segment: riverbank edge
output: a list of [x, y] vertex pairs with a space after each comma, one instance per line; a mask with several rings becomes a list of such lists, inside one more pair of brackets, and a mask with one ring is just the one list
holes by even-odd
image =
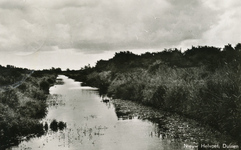
[[179, 114], [162, 110], [149, 106], [144, 105], [144, 104], [129, 100], [115, 99], [111, 99], [110, 102], [114, 105], [116, 113], [118, 118], [124, 120], [137, 118], [143, 120], [147, 120], [157, 124], [160, 129], [155, 135], [161, 138], [167, 138], [172, 141], [176, 140], [180, 140], [185, 143], [193, 145], [208, 144], [214, 144], [233, 143], [233, 142], [237, 144], [233, 138], [226, 134], [220, 132], [208, 125], [192, 119]]
[[[7, 92], [11, 92], [16, 93], [16, 97], [15, 101], [17, 101], [18, 105], [10, 107], [7, 104], [1, 103], [5, 108], [6, 112], [2, 114], [1, 118], [3, 118], [0, 125], [2, 127], [0, 131], [0, 138], [1, 140], [0, 145], [0, 149], [4, 149], [13, 146], [18, 145], [18, 143], [25, 140], [29, 140], [32, 137], [39, 137], [45, 133], [44, 129], [44, 125], [41, 121], [46, 115], [48, 106], [46, 101], [50, 94], [49, 91], [50, 87], [56, 84], [57, 74], [48, 73], [44, 73], [40, 71], [33, 71], [33, 73], [23, 82], [17, 87], [3, 92], [1, 93]], [[11, 114], [8, 116], [4, 114]]]

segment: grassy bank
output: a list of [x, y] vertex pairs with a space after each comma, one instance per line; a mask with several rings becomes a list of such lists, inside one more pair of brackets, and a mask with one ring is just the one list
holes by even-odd
[[22, 138], [32, 135], [37, 136], [41, 136], [44, 132], [43, 124], [38, 121], [45, 116], [47, 112], [47, 107], [46, 100], [48, 96], [49, 92], [49, 87], [54, 84], [56, 78], [55, 74], [48, 73], [44, 73], [41, 71], [37, 71], [35, 72], [31, 70], [19, 68], [12, 66], [8, 66], [6, 67], [0, 66], [0, 149], [8, 146], [17, 144]]
[[234, 47], [227, 45], [222, 48], [204, 46], [194, 47], [183, 52], [176, 49], [171, 49], [156, 53], [147, 53], [140, 55], [136, 55], [129, 52], [122, 52], [118, 53], [111, 59], [106, 61], [102, 60], [98, 61], [95, 67], [86, 67], [76, 71], [69, 71], [65, 74], [86, 84], [100, 88], [100, 93], [105, 93], [113, 98], [126, 99], [135, 101], [160, 109], [178, 113], [193, 119], [198, 120], [207, 124], [226, 134], [230, 135], [237, 140], [241, 139], [241, 89], [241, 44], [238, 44]]
[[232, 138], [226, 134], [221, 133], [214, 129], [209, 126], [193, 120], [194, 119], [189, 119], [178, 114], [165, 111], [148, 106], [132, 101], [128, 100], [113, 99], [110, 101], [114, 104], [116, 113], [118, 118], [123, 120], [130, 119], [134, 119], [136, 118], [144, 120], [148, 120], [152, 122], [157, 124], [158, 126], [157, 130], [151, 134], [151, 135], [172, 140], [179, 140], [186, 143], [198, 145], [205, 143], [214, 144], [218, 143], [220, 144], [233, 142]]

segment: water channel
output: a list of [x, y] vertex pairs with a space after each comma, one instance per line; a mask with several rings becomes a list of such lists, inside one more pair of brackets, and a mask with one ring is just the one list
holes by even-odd
[[53, 131], [49, 128], [45, 135], [21, 142], [19, 145], [11, 148], [12, 150], [27, 149], [39, 149], [52, 150], [56, 149], [61, 150], [71, 149], [76, 150], [80, 149], [89, 150], [163, 150], [182, 150], [195, 149], [197, 148], [185, 147], [183, 142], [176, 142], [169, 139], [153, 135], [158, 128], [156, 124], [146, 120], [134, 119], [121, 120], [116, 116], [114, 105], [111, 103], [102, 103], [97, 89], [90, 87], [82, 87], [80, 83], [63, 75], [59, 75], [58, 78], [63, 80], [64, 84], [60, 85], [55, 85], [50, 88], [51, 97], [48, 101], [49, 107], [47, 116], [41, 122], [50, 124], [55, 119], [66, 123], [66, 127], [63, 130]]

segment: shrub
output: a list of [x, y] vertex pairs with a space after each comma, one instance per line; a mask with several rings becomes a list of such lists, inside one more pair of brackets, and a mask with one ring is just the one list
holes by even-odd
[[47, 96], [43, 91], [37, 90], [33, 91], [32, 92], [32, 96], [34, 99], [41, 100], [46, 100], [47, 98]]
[[162, 85], [160, 85], [156, 90], [153, 95], [151, 99], [152, 99], [153, 103], [153, 105], [154, 103], [156, 107], [160, 108], [160, 107], [164, 108], [164, 104], [165, 100], [164, 102], [164, 96], [166, 93], [166, 87]]
[[9, 91], [2, 92], [0, 95], [0, 102], [9, 106], [9, 107], [14, 108], [18, 106], [19, 105], [19, 101], [16, 93], [14, 90], [7, 90]]
[[26, 117], [35, 118], [33, 119], [38, 119], [42, 118], [46, 115], [47, 111], [47, 104], [45, 102], [37, 101], [28, 101], [25, 105], [20, 107], [19, 109], [19, 113], [24, 116]]
[[22, 93], [26, 91], [27, 89], [27, 84], [26, 83], [22, 83], [19, 87], [18, 85], [18, 90], [19, 88]]
[[44, 92], [48, 94], [49, 93], [49, 89], [50, 85], [47, 81], [44, 80], [40, 82], [40, 89], [44, 91]]
[[180, 86], [176, 86], [172, 85], [174, 86], [167, 88], [164, 96], [164, 109], [166, 109], [170, 111], [174, 111], [182, 113], [183, 109], [184, 105], [183, 107], [184, 101], [188, 100], [187, 99], [187, 96], [188, 94], [184, 87]]
[[48, 81], [47, 82], [50, 84], [54, 84], [55, 80], [55, 79], [50, 78], [46, 80]]
[[50, 124], [50, 126], [51, 130], [56, 132], [57, 130], [58, 132], [58, 122], [54, 119]]

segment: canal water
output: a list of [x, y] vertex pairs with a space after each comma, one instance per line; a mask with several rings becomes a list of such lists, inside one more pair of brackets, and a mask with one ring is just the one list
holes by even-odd
[[[55, 85], [50, 88], [50, 97], [48, 101], [49, 106], [46, 118], [42, 120], [43, 124], [48, 123], [48, 130], [43, 136], [30, 139], [22, 142], [17, 146], [11, 148], [12, 150], [27, 149], [37, 149], [52, 150], [56, 149], [61, 150], [71, 149], [76, 150], [136, 150], [171, 150], [194, 149], [191, 147], [184, 147], [184, 143], [170, 140], [170, 139], [157, 136], [153, 134], [158, 130], [158, 125], [146, 120], [133, 119], [121, 120], [117, 117], [113, 104], [109, 103], [103, 103], [96, 88], [88, 87], [82, 87], [80, 83], [63, 75], [59, 75], [57, 79], [61, 79], [65, 83], [60, 85]], [[66, 128], [53, 131], [49, 128], [50, 124], [53, 120], [66, 123]]]

